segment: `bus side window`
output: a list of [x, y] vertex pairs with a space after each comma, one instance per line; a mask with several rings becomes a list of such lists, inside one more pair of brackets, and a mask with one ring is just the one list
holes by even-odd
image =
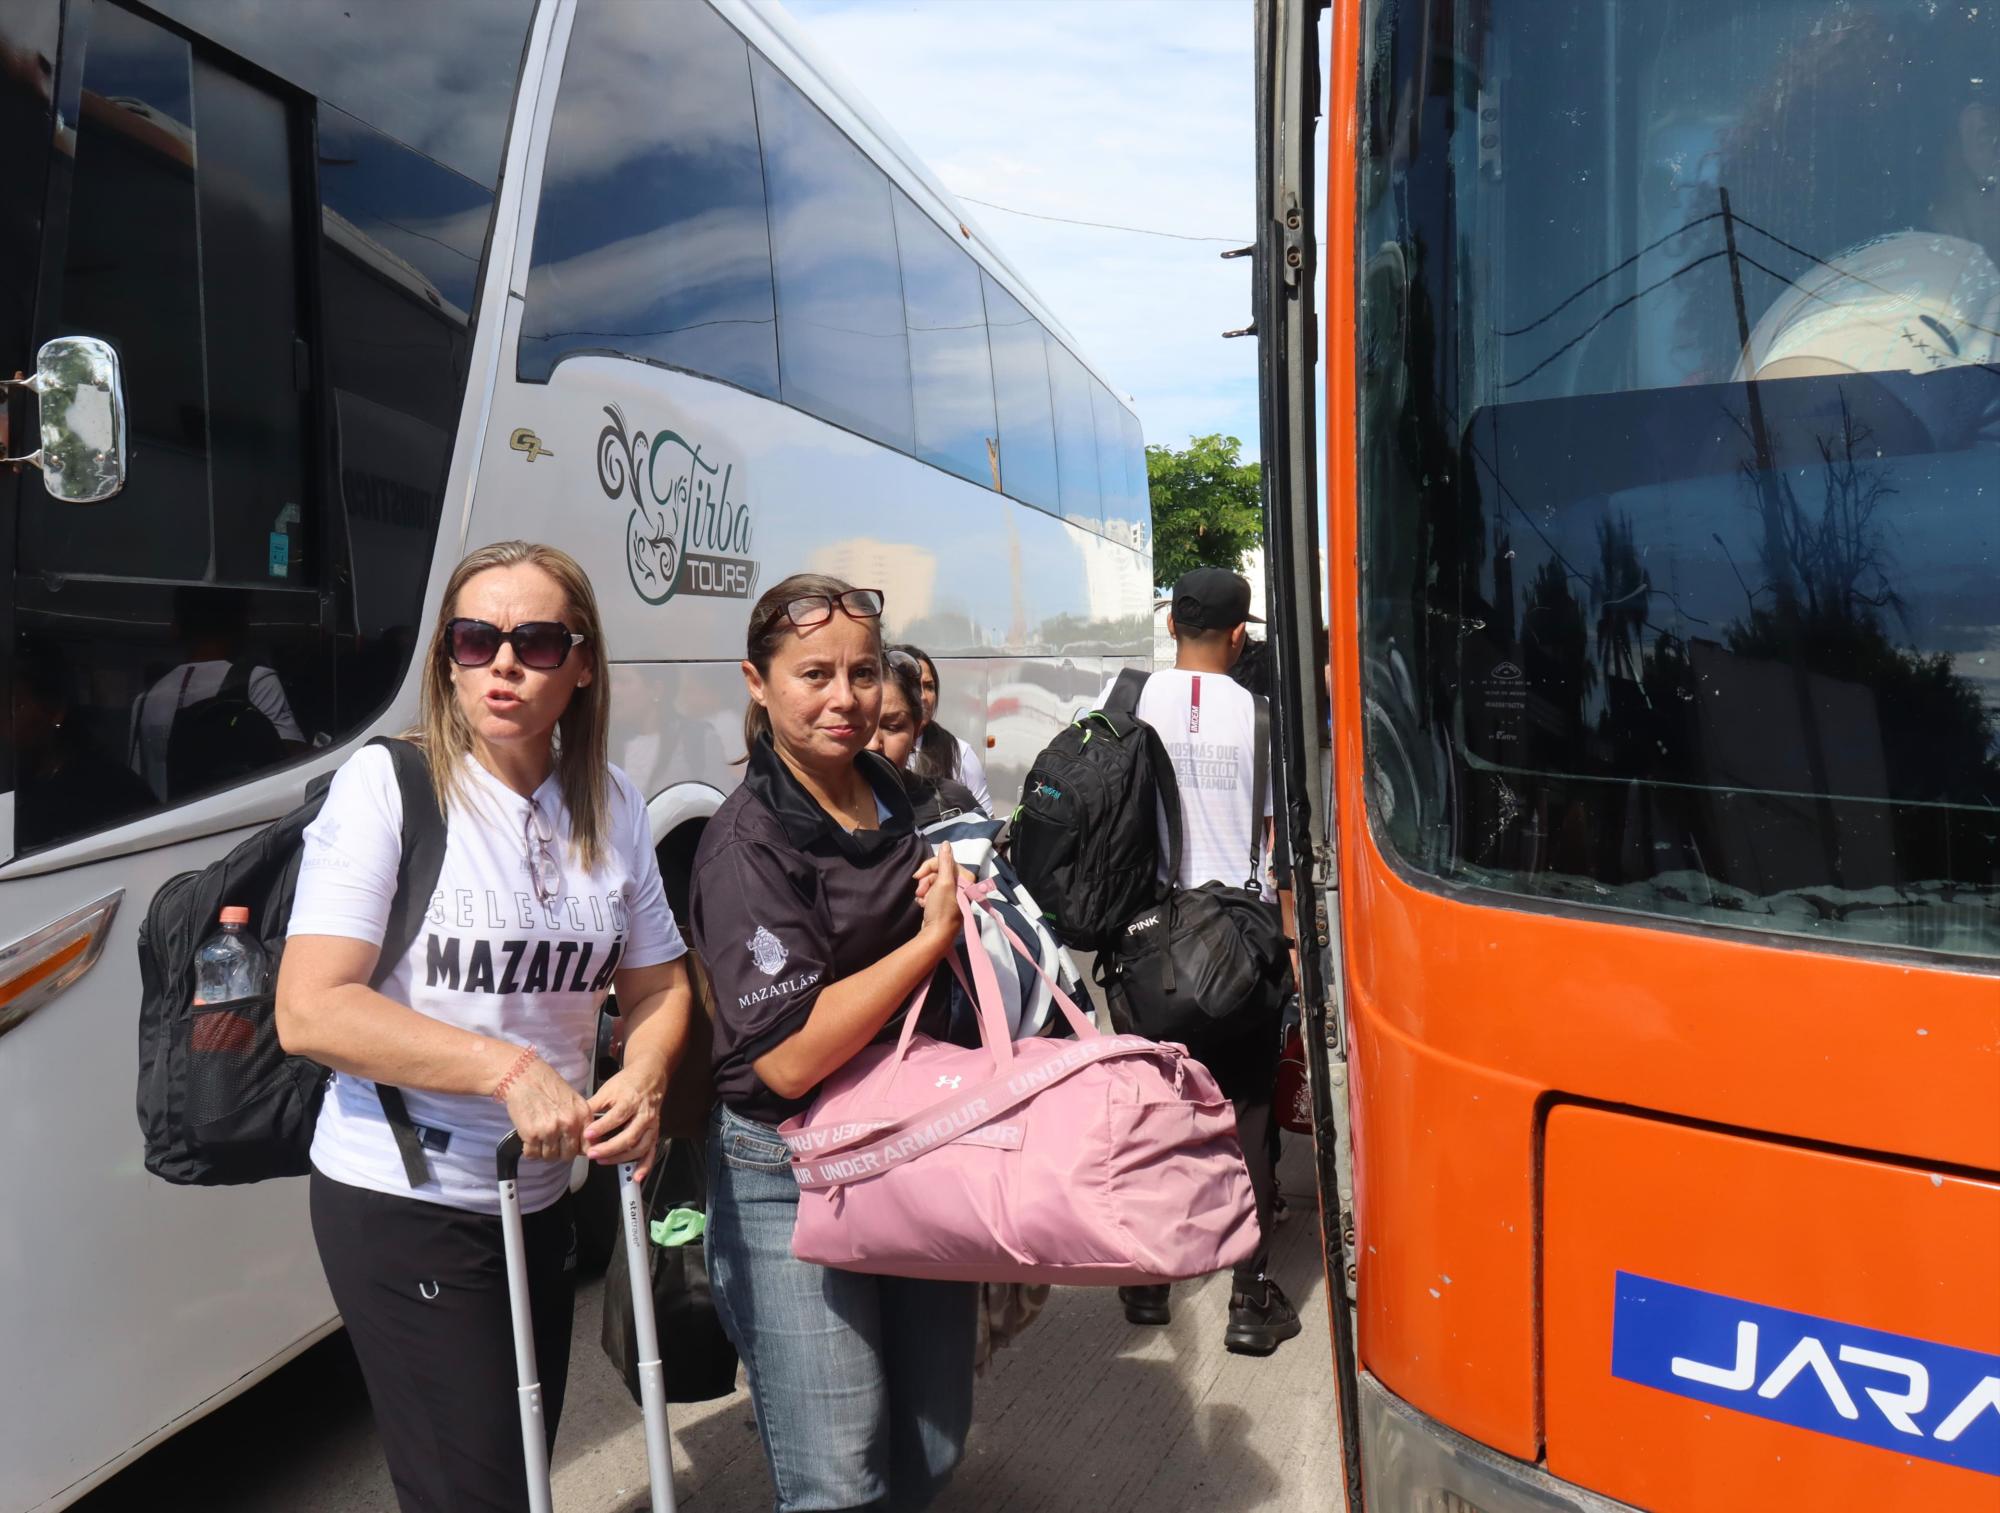
[[1058, 339], [1045, 332], [1047, 358], [1054, 409], [1057, 467], [1063, 516], [1070, 521], [1096, 531], [1102, 519], [1096, 440], [1088, 370]]
[[[81, 66], [72, 189], [44, 229], [45, 284], [57, 295], [37, 335], [101, 335], [123, 353], [132, 450], [128, 486], [105, 504], [77, 508], [24, 488], [16, 538], [13, 735], [17, 851], [46, 848], [251, 779], [352, 733], [388, 701], [408, 665], [462, 390], [471, 309], [493, 192], [242, 60], [263, 50], [327, 81], [357, 74], [334, 59], [355, 37], [327, 14], [188, 8], [189, 23], [230, 29], [228, 50], [106, 0], [93, 0], [64, 46], [67, 67]], [[497, 168], [505, 114], [452, 99], [460, 150]]]
[[574, 23], [549, 139], [519, 346], [518, 375], [523, 382], [546, 382], [564, 355], [608, 352], [703, 374], [776, 399], [779, 383], [769, 235], [746, 43], [704, 3], [675, 6], [670, 26], [651, 5], [583, 5]]
[[1008, 495], [1053, 512], [1060, 507], [1051, 401], [1044, 332], [1027, 310], [989, 275], [982, 271], [982, 282], [990, 337], [1000, 438], [1002, 487]]
[[752, 64], [767, 187], [779, 317], [781, 386], [785, 402], [906, 452], [914, 451], [910, 365], [890, 182], [859, 148], [766, 61], [755, 57]]
[[978, 264], [899, 189], [893, 196], [911, 355], [917, 456], [982, 485], [1001, 488], [992, 371]]
[[1097, 465], [1105, 533], [1122, 544], [1132, 545], [1135, 525], [1146, 516], [1143, 488], [1129, 476], [1128, 439], [1124, 422], [1134, 419], [1100, 381], [1091, 380], [1091, 398], [1097, 449]]
[[1132, 543], [1137, 549], [1150, 550], [1151, 544], [1150, 485], [1146, 454], [1140, 422], [1130, 410], [1123, 410], [1120, 417], [1121, 443], [1125, 456], [1128, 496], [1128, 508], [1131, 512]]

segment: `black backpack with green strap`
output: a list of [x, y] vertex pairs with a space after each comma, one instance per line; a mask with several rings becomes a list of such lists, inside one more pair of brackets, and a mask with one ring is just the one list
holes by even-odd
[[[210, 867], [172, 877], [155, 893], [139, 932], [141, 978], [137, 1109], [149, 1171], [181, 1185], [233, 1185], [307, 1174], [314, 1127], [330, 1076], [327, 1067], [283, 1051], [276, 1030], [274, 989], [298, 880], [304, 833], [319, 813], [332, 778], [315, 779], [303, 804], [250, 837]], [[397, 891], [371, 987], [380, 987], [417, 937], [441, 868], [447, 832], [422, 753], [408, 741], [378, 738], [395, 762], [404, 819]], [[226, 906], [248, 907], [251, 929], [272, 962], [272, 984], [262, 996], [219, 1005], [194, 1005], [194, 957]], [[378, 1088], [413, 1188], [429, 1179], [421, 1132], [412, 1124], [399, 1088]]]
[[1147, 675], [1128, 669], [1120, 672], [1102, 708], [1086, 711], [1055, 737], [1032, 764], [1012, 820], [1010, 862], [1039, 904], [1053, 934], [1066, 945], [1094, 951], [1106, 946], [1138, 910], [1165, 897], [1158, 878], [1160, 858], [1158, 810], [1163, 807], [1177, 828], [1181, 795], [1161, 738], [1134, 713]]

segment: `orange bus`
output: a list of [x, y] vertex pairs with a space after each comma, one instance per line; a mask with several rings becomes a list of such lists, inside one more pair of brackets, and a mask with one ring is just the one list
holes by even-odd
[[[1417, 0], [1260, 0], [1261, 212], [1258, 304], [1287, 825], [1326, 961], [1303, 963], [1330, 1278], [1354, 1269], [1355, 1310], [1333, 1309], [1351, 1480], [1371, 1511], [1989, 1509], [2000, 1500], [2000, 7], [1986, 0]], [[1313, 641], [1325, 552], [1332, 745], [1320, 751]], [[1314, 248], [1313, 123], [1322, 107], [1328, 152], [1323, 243]], [[1324, 352], [1324, 430], [1313, 417], [1314, 350]]]

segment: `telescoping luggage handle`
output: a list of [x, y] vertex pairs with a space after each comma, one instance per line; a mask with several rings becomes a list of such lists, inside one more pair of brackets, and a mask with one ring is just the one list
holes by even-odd
[[[517, 1389], [531, 1513], [553, 1513], [543, 1400], [536, 1359], [518, 1181], [523, 1145], [519, 1132], [510, 1130], [496, 1148], [496, 1166], [517, 1371]], [[651, 1496], [651, 1513], [676, 1513], [663, 1374], [654, 1308], [644, 1208], [634, 1162], [620, 1164], [620, 1212], [630, 1278]]]

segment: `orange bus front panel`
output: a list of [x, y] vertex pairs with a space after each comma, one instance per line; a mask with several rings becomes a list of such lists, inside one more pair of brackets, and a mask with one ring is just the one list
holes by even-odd
[[1548, 1468], [1562, 1478], [1660, 1513], [1836, 1508], [1943, 1512], [2000, 1509], [2000, 1184], [1944, 1172], [1584, 1107], [1558, 1106], [1547, 1120], [1543, 1294]]

